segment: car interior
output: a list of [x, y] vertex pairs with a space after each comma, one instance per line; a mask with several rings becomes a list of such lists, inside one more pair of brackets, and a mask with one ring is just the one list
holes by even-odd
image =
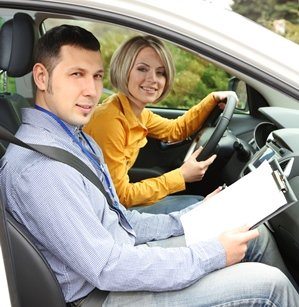
[[[206, 146], [211, 139], [211, 149], [207, 148], [207, 156], [213, 152], [217, 152], [217, 158], [207, 173], [204, 181], [200, 183], [188, 184], [187, 193], [207, 195], [218, 186], [224, 183], [229, 185], [259, 166], [265, 160], [276, 159], [294, 192], [299, 200], [299, 147], [298, 143], [299, 129], [299, 110], [277, 107], [268, 105], [265, 98], [250, 84], [246, 84], [237, 77], [231, 79], [228, 88], [237, 92], [244, 86], [248, 101], [248, 113], [240, 113], [235, 110], [235, 102], [223, 112], [217, 111], [211, 114], [202, 128], [189, 138], [178, 143], [172, 143], [162, 142], [149, 138], [147, 146], [141, 152], [131, 172], [132, 181], [138, 181], [142, 179], [157, 176], [182, 164], [186, 157], [200, 146]], [[15, 306], [28, 306], [33, 307], [48, 306], [56, 307], [67, 306], [56, 277], [45, 259], [32, 242], [30, 234], [5, 209], [5, 204], [1, 204], [1, 230], [3, 241], [7, 243], [7, 272], [13, 276], [9, 281], [10, 291], [14, 291]], [[21, 78], [29, 73], [32, 68], [34, 48], [38, 35], [38, 28], [31, 16], [25, 13], [15, 13], [13, 18], [5, 21], [0, 30], [0, 69], [2, 73], [10, 77]], [[267, 222], [268, 226], [272, 231], [284, 259], [295, 280], [299, 283], [299, 204], [297, 203]], [[15, 134], [21, 122], [21, 109], [25, 107], [32, 107], [32, 101], [17, 93], [9, 93], [4, 90], [0, 95], [0, 157], [4, 154], [9, 142], [4, 135], [8, 132]], [[153, 106], [152, 111], [169, 118], [175, 118], [183, 113], [180, 111], [173, 112]], [[82, 303], [83, 307], [97, 306], [95, 300]], [[256, 101], [254, 105], [249, 102]]]

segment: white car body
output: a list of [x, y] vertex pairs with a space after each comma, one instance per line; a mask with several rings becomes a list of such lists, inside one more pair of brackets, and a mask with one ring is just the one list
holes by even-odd
[[[205, 58], [223, 68], [228, 72], [238, 77], [258, 90], [272, 107], [276, 105], [299, 110], [299, 45], [237, 14], [229, 9], [225, 9], [221, 6], [217, 6], [217, 1], [211, 4], [201, 0], [186, 0], [182, 1], [158, 0], [0, 0], [0, 16], [11, 16], [10, 12], [18, 10], [38, 16], [42, 19], [48, 11], [54, 14], [64, 16], [82, 16], [88, 20], [88, 18], [110, 21], [162, 37], [187, 49], [200, 53], [201, 57]], [[0, 272], [1, 306], [11, 306], [9, 296], [3, 261], [2, 253], [0, 251]]]
[[[63, 0], [59, 1], [51, 0], [39, 2], [48, 2], [70, 4], [80, 7], [92, 8], [96, 10], [104, 10], [108, 12], [113, 12], [120, 15], [129, 16], [137, 20], [141, 20], [149, 25], [157, 26], [196, 40], [243, 61], [251, 66], [269, 74], [274, 75], [281, 81], [291, 85], [298, 90], [299, 87], [299, 62], [295, 60], [298, 56], [299, 46], [292, 42], [285, 39], [269, 30], [230, 10], [217, 7], [217, 0], [214, 4], [210, 4], [203, 1], [193, 0], [188, 0], [175, 2], [171, 1], [149, 0], [133, 0], [129, 1], [121, 0]], [[259, 51], [258, 55], [256, 52], [257, 48]]]

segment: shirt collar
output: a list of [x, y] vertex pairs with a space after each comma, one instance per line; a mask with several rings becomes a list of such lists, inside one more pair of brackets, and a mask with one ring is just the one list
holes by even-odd
[[[33, 108], [25, 108], [23, 109], [22, 110], [22, 122], [25, 124], [30, 124], [37, 127], [44, 129], [49, 130], [58, 134], [65, 134], [65, 132], [61, 126], [50, 116], [45, 113]], [[79, 126], [72, 125], [63, 121], [68, 128], [71, 132], [77, 135], [81, 132], [82, 127], [77, 127]]]
[[[123, 112], [130, 125], [131, 128], [138, 127], [136, 126], [141, 126], [146, 129], [146, 128], [143, 124], [141, 119], [138, 118], [135, 114], [132, 109], [129, 101], [127, 97], [124, 93], [120, 92], [116, 94], [118, 95], [117, 96], [121, 105]], [[142, 113], [145, 111], [142, 111], [141, 114], [140, 118], [142, 118]]]

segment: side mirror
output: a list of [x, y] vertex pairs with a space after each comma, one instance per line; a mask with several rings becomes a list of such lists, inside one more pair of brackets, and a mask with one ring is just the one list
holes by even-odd
[[229, 79], [228, 86], [228, 90], [236, 92], [237, 95], [239, 99], [239, 101], [237, 104], [236, 109], [243, 112], [247, 112], [248, 111], [247, 94], [247, 87], [245, 82], [241, 80], [236, 77], [233, 77]]

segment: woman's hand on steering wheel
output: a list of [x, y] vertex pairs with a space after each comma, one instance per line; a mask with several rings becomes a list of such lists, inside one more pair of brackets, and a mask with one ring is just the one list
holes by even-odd
[[216, 100], [217, 104], [219, 109], [223, 111], [225, 109], [228, 97], [232, 97], [233, 96], [238, 102], [238, 98], [235, 92], [233, 91], [216, 91], [218, 92], [213, 92], [214, 99]]
[[238, 101], [238, 98], [235, 92], [231, 91], [221, 91], [217, 92], [212, 92], [220, 108], [224, 107], [223, 112], [218, 115], [219, 119], [215, 127], [210, 127], [206, 126], [199, 131], [194, 138], [186, 155], [184, 161], [188, 160], [194, 152], [197, 147], [202, 146], [203, 150], [198, 154], [197, 161], [205, 160], [211, 156], [214, 153], [218, 143], [226, 130], [231, 119], [233, 115], [235, 107]]
[[227, 99], [229, 96], [234, 96], [237, 101], [239, 99], [234, 91], [216, 91], [218, 92], [213, 92], [214, 99], [215, 99], [217, 103], [219, 108], [223, 111], [226, 105]]
[[208, 168], [214, 161], [216, 157], [216, 155], [215, 154], [208, 158], [208, 159], [201, 161], [197, 161], [197, 157], [202, 150], [202, 147], [201, 147], [195, 151], [194, 152], [185, 162], [180, 168], [182, 174], [184, 178], [185, 182], [190, 182], [201, 181], [203, 178]]

